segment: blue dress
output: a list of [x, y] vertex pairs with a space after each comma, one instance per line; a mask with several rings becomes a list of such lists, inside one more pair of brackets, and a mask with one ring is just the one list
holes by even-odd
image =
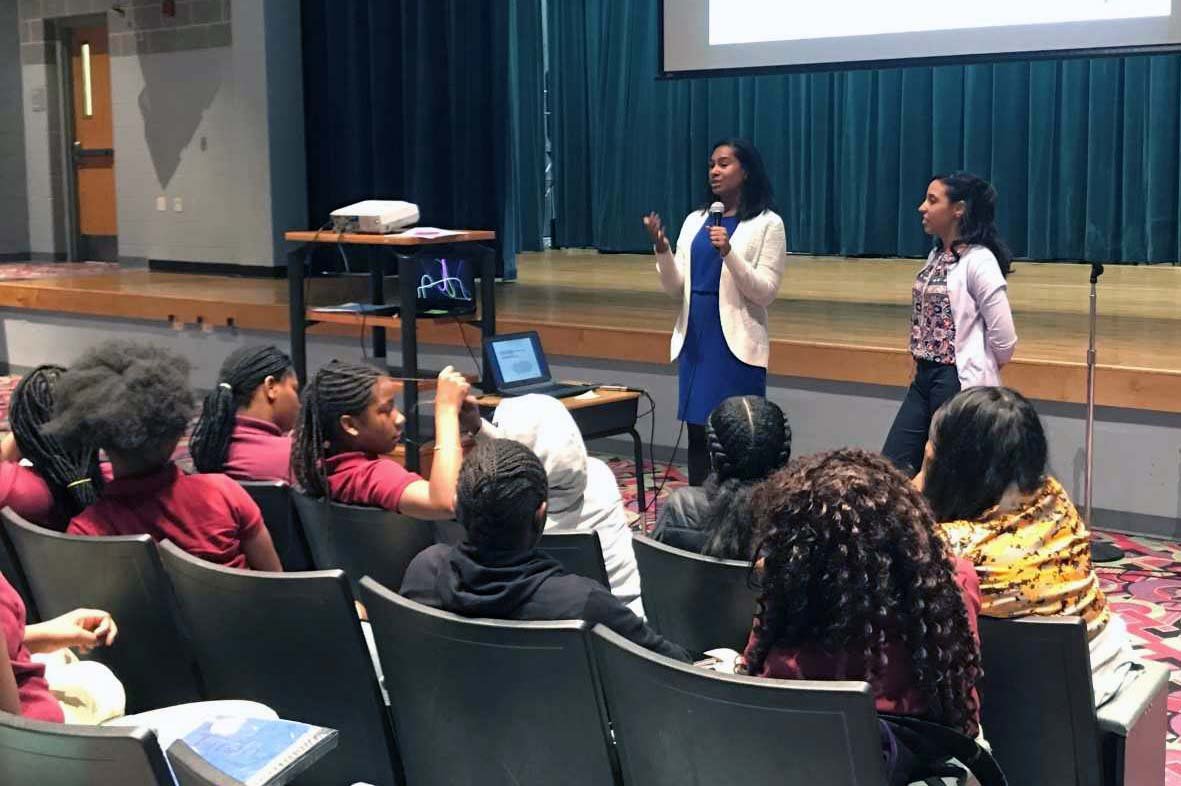
[[[678, 419], [693, 424], [705, 424], [710, 412], [727, 397], [744, 395], [766, 396], [766, 368], [745, 364], [732, 353], [725, 339], [720, 319], [719, 290], [722, 262], [720, 254], [710, 243], [709, 232], [712, 221], [707, 220], [692, 242], [690, 257], [690, 307], [684, 343], [678, 359], [679, 381]], [[722, 224], [732, 238], [739, 222], [736, 216], [722, 219]]]

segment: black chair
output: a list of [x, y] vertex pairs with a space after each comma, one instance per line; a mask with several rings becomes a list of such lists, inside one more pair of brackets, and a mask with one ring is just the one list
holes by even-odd
[[676, 662], [638, 646], [599, 624], [590, 635], [617, 743], [624, 784], [651, 786], [693, 783], [764, 783], [860, 786], [885, 783], [879, 726], [872, 691], [867, 683], [855, 682], [777, 680], [722, 674]]
[[609, 588], [609, 583], [599, 536], [593, 531], [543, 533], [538, 548], [558, 561], [568, 573], [579, 575], [592, 579]]
[[210, 698], [247, 699], [268, 705], [284, 718], [338, 729], [340, 745], [298, 778], [301, 786], [332, 786], [359, 781], [388, 786], [401, 782], [389, 719], [346, 578], [340, 569], [292, 574], [232, 569], [202, 561], [165, 542], [159, 547], [164, 566], [173, 584], [181, 615], [192, 635], [194, 652]]
[[291, 487], [282, 481], [239, 481], [240, 485], [245, 489], [259, 507], [265, 524], [270, 533], [284, 570], [290, 572], [313, 570], [315, 566], [298, 517], [291, 499]]
[[339, 568], [345, 572], [356, 594], [360, 578], [368, 574], [387, 586], [400, 587], [403, 576], [414, 556], [435, 543], [435, 530], [432, 524], [378, 508], [342, 504], [313, 498], [293, 489], [292, 497], [315, 563], [320, 569]]
[[436, 543], [453, 546], [462, 543], [466, 536], [466, 532], [463, 526], [456, 520], [439, 520], [432, 522]]
[[26, 606], [26, 617], [28, 622], [38, 622], [40, 618], [17, 553], [13, 544], [4, 529], [0, 526], [0, 573], [16, 591]]
[[182, 629], [176, 623], [170, 587], [162, 569], [157, 549], [149, 536], [87, 537], [64, 534], [37, 527], [6, 508], [0, 516], [25, 568], [31, 591], [44, 620], [78, 608], [99, 608], [111, 613], [120, 630], [113, 646], [96, 648], [87, 656], [108, 666], [125, 686], [128, 714], [199, 700], [202, 696], [200, 681]]
[[1121, 784], [1164, 784], [1166, 712], [1168, 670], [1152, 663], [1097, 713], [1095, 709], [1085, 622], [1077, 617], [1035, 617], [1007, 620], [980, 617], [979, 624], [984, 675], [980, 689], [983, 731], [1011, 784], [1038, 784], [1042, 786], [1117, 786]]
[[52, 786], [176, 786], [169, 766], [153, 732], [144, 728], [79, 726], [35, 721], [0, 711], [0, 782], [14, 786], [45, 784]]
[[391, 700], [391, 709], [408, 783], [420, 786], [435, 784], [613, 784], [614, 760], [604, 710], [583, 623], [579, 621], [531, 622], [470, 619], [434, 609], [403, 598], [366, 576], [361, 583], [363, 601], [371, 618]]
[[642, 582], [644, 607], [649, 623], [666, 638], [680, 644], [696, 655], [719, 646], [743, 651], [752, 625], [758, 592], [751, 584], [749, 563], [708, 557], [674, 548], [646, 537], [633, 536], [633, 545]]

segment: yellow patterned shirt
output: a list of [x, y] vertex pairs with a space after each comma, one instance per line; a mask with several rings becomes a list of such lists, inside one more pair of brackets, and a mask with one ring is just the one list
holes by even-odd
[[1005, 618], [1033, 615], [1082, 616], [1086, 621], [1089, 638], [1093, 639], [1108, 623], [1110, 612], [1091, 563], [1088, 532], [1075, 507], [1057, 480], [1049, 477], [1041, 488], [1017, 509], [1003, 511], [993, 508], [974, 521], [957, 521], [936, 525], [954, 552], [974, 563], [980, 582], [983, 615]]

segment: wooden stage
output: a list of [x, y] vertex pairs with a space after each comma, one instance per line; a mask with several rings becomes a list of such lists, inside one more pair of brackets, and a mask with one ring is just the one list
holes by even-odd
[[[826, 380], [901, 386], [909, 381], [908, 333], [911, 284], [918, 260], [791, 256], [778, 301], [771, 307], [771, 374]], [[497, 286], [498, 332], [538, 329], [549, 354], [661, 364], [667, 362], [669, 337], [679, 304], [661, 291], [651, 256], [601, 255], [584, 249], [520, 255], [518, 281]], [[286, 282], [282, 280], [125, 270], [114, 274], [0, 282], [0, 308], [210, 325], [287, 332]], [[1181, 413], [1181, 266], [1111, 266], [1100, 282], [1097, 400], [1102, 405]], [[1085, 356], [1088, 327], [1089, 265], [1015, 262], [1010, 292], [1020, 341], [1014, 362], [1004, 370], [1005, 382], [1036, 399], [1070, 402], [1085, 401]], [[310, 280], [309, 303], [326, 304], [365, 297], [367, 279], [363, 277]], [[460, 329], [454, 322], [421, 321], [420, 342], [461, 345]], [[358, 336], [360, 322], [353, 325], [318, 325], [310, 332]], [[469, 328], [469, 341], [479, 341], [478, 332]]]

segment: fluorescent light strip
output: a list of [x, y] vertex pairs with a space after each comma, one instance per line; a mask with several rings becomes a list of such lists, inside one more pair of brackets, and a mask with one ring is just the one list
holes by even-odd
[[89, 43], [82, 43], [81, 50], [83, 84], [84, 112], [84, 116], [88, 118], [93, 117], [92, 83], [91, 72], [91, 52]]

